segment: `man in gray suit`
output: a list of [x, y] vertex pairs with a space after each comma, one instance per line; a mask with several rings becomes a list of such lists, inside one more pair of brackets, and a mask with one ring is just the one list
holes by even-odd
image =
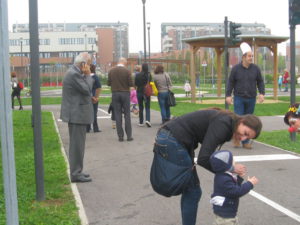
[[90, 76], [90, 65], [91, 59], [89, 53], [82, 53], [75, 57], [74, 65], [72, 65], [66, 73], [63, 82], [61, 113], [60, 117], [63, 121], [68, 123], [69, 133], [69, 154], [70, 174], [71, 182], [89, 182], [92, 180], [89, 175], [82, 172], [85, 147], [86, 133], [86, 127], [93, 122], [93, 109], [91, 92], [93, 83], [93, 81]]

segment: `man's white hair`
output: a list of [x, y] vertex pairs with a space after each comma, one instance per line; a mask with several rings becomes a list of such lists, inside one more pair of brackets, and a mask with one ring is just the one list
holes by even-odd
[[119, 58], [118, 64], [119, 63], [124, 65], [127, 64], [127, 59], [123, 57]]
[[76, 57], [74, 61], [74, 64], [78, 65], [79, 64], [84, 62], [85, 63], [86, 63], [91, 60], [91, 56], [87, 53], [89, 52], [83, 52], [78, 55]]

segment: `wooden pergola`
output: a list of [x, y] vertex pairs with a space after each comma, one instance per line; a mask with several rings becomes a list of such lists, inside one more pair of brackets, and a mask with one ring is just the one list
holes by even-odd
[[[190, 60], [186, 60], [172, 59], [158, 59], [150, 58], [152, 59], [147, 58], [147, 63], [151, 64], [152, 66], [156, 66], [164, 63], [169, 64], [177, 64], [179, 72], [182, 71], [182, 66], [184, 65], [188, 66], [187, 67], [188, 72], [190, 69]], [[134, 66], [139, 64], [139, 59], [137, 58], [127, 58], [127, 62], [130, 67], [131, 72], [133, 73], [134, 69]], [[143, 58], [142, 61], [143, 63]]]
[[[224, 51], [224, 44], [225, 40], [224, 35], [208, 35], [210, 36], [205, 36], [186, 39], [182, 40], [190, 45], [191, 57], [190, 69], [191, 83], [192, 90], [191, 91], [192, 102], [194, 103], [196, 102], [195, 83], [195, 55], [200, 47], [214, 48], [217, 56], [217, 94], [219, 98], [221, 95], [222, 79], [221, 60], [221, 56]], [[273, 62], [273, 87], [274, 99], [277, 99], [277, 70], [278, 66], [277, 47], [278, 44], [285, 41], [289, 39], [289, 37], [269, 35], [240, 35], [242, 41], [233, 45], [227, 46], [230, 48], [239, 48], [240, 42], [246, 42], [253, 47], [254, 59], [254, 63], [258, 64], [257, 63], [257, 49], [260, 47], [266, 47], [270, 49], [274, 57]]]

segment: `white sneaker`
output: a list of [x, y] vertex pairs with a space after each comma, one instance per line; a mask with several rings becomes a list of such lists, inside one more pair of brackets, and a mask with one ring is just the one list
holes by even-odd
[[145, 125], [143, 124], [138, 123], [138, 126], [143, 127]]
[[151, 127], [151, 123], [148, 121], [144, 122], [146, 123], [147, 127]]

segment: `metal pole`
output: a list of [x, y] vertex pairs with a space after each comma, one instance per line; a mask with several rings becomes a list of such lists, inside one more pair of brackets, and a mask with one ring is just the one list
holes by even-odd
[[146, 0], [142, 0], [143, 4], [143, 28], [144, 44], [144, 63], [146, 63], [147, 56], [146, 53], [146, 24], [145, 9], [145, 4]]
[[40, 89], [39, 63], [39, 46], [38, 23], [38, 7], [37, 0], [29, 0], [29, 20], [30, 42], [30, 49], [31, 63], [30, 63], [32, 91], [32, 121], [34, 141], [34, 150], [35, 168], [36, 190], [36, 200], [41, 201], [45, 199], [44, 186], [44, 178], [43, 155], [42, 140], [41, 117]]
[[122, 56], [122, 34], [120, 22], [118, 22], [119, 26], [119, 49], [120, 59]]
[[[225, 17], [224, 26], [225, 35], [224, 52], [225, 56], [224, 65], [225, 72], [224, 70], [225, 76], [225, 98], [226, 100], [226, 91], [228, 76], [229, 57], [228, 52], [228, 21], [227, 17]], [[228, 105], [225, 100], [225, 108], [225, 109], [229, 109], [229, 105]]]
[[9, 51], [8, 46], [9, 46], [8, 29], [8, 13], [7, 0], [0, 0], [0, 68], [0, 114], [1, 138], [2, 158], [3, 176], [5, 201], [6, 219], [6, 224], [13, 225], [19, 225], [18, 210], [17, 192], [16, 183], [16, 174], [14, 154], [14, 146], [12, 114], [11, 104], [10, 85]]
[[[290, 79], [291, 77], [290, 82], [291, 80], [290, 85], [291, 90], [290, 95], [290, 101], [291, 105], [295, 103], [295, 25], [290, 25], [290, 54], [291, 58], [290, 73]], [[296, 141], [296, 134], [297, 133], [293, 132], [291, 134], [291, 139], [292, 141]]]
[[150, 60], [151, 56], [150, 45], [150, 22], [147, 23], [148, 35], [148, 51], [149, 61], [148, 59], [149, 63], [149, 71], [151, 71], [151, 64]]

